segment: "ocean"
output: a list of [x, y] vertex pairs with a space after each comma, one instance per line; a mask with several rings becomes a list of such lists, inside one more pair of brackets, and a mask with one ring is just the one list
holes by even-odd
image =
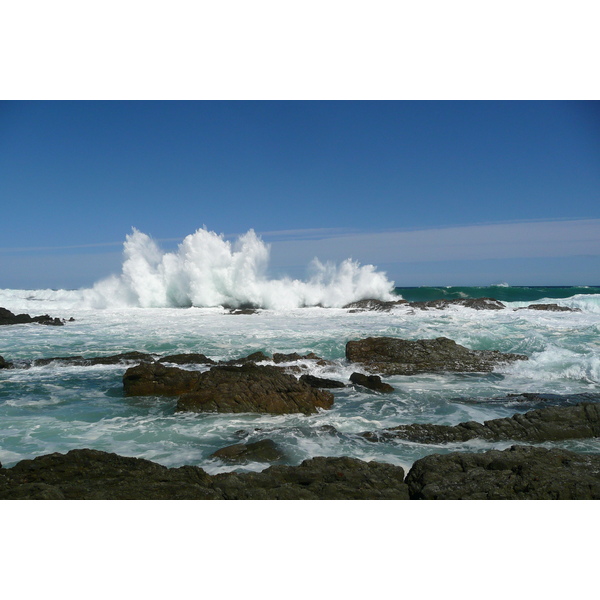
[[[370, 442], [358, 434], [409, 423], [455, 424], [504, 417], [554, 403], [569, 403], [570, 394], [600, 394], [600, 287], [445, 287], [395, 288], [382, 272], [347, 261], [338, 266], [316, 264], [314, 276], [305, 281], [267, 279], [263, 243], [251, 232], [236, 246], [206, 231], [175, 253], [161, 253], [145, 235], [135, 231], [126, 243], [123, 273], [84, 290], [0, 290], [0, 306], [17, 313], [75, 319], [61, 327], [27, 324], [0, 326], [0, 356], [20, 367], [34, 359], [65, 356], [97, 357], [137, 350], [161, 356], [182, 353], [202, 353], [216, 361], [240, 358], [254, 352], [315, 354], [331, 362], [303, 361], [312, 375], [347, 381], [352, 372], [360, 369], [345, 360], [345, 343], [371, 336], [389, 336], [412, 340], [447, 337], [468, 348], [526, 354], [530, 360], [499, 366], [492, 373], [471, 374], [451, 373], [385, 377], [396, 391], [384, 395], [354, 386], [334, 390], [334, 407], [314, 415], [204, 414], [175, 412], [176, 398], [123, 396], [122, 377], [128, 365], [69, 366], [56, 362], [40, 367], [0, 369], [0, 462], [7, 468], [26, 458], [78, 448], [90, 448], [148, 459], [167, 466], [198, 465], [211, 474], [227, 471], [260, 471], [270, 465], [258, 462], [232, 466], [210, 456], [215, 450], [236, 443], [272, 439], [284, 453], [283, 464], [296, 464], [315, 456], [348, 456], [397, 464], [407, 469], [425, 454], [509, 448], [511, 441], [496, 443], [480, 441], [440, 445], [400, 441]], [[442, 310], [420, 310], [400, 305], [388, 312], [351, 312], [342, 306], [365, 297], [416, 300], [493, 297], [507, 304], [504, 310], [478, 310], [454, 305]], [[600, 440], [590, 439], [543, 444], [583, 452], [600, 453]], [[581, 312], [514, 310], [535, 303], [556, 303]], [[521, 401], [508, 395], [524, 393], [557, 394], [548, 401]], [[231, 314], [230, 307], [260, 306], [255, 314]], [[210, 247], [210, 261], [194, 255], [200, 242]], [[189, 369], [207, 370], [207, 366], [184, 366]]]

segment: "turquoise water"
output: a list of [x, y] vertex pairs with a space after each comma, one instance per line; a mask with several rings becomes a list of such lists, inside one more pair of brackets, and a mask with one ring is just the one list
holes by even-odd
[[[381, 395], [358, 388], [334, 389], [334, 408], [312, 416], [214, 415], [175, 413], [175, 400], [155, 397], [125, 398], [122, 392], [122, 376], [128, 365], [77, 367], [55, 364], [27, 369], [0, 370], [0, 461], [5, 466], [43, 454], [85, 447], [147, 458], [168, 466], [198, 465], [213, 473], [235, 468], [208, 457], [214, 450], [230, 444], [269, 438], [277, 442], [286, 454], [285, 463], [296, 464], [312, 456], [350, 456], [408, 466], [429, 453], [509, 447], [510, 442], [495, 444], [481, 442], [436, 446], [403, 442], [369, 443], [356, 434], [406, 423], [423, 422], [454, 424], [469, 420], [484, 421], [540, 407], [496, 399], [507, 394], [527, 392], [567, 394], [600, 392], [600, 295], [572, 287], [570, 296], [563, 296], [565, 288], [543, 288], [560, 295], [535, 298], [577, 308], [583, 312], [563, 313], [512, 310], [527, 304], [522, 295], [501, 311], [477, 311], [463, 307], [421, 311], [401, 306], [388, 313], [352, 313], [340, 308], [303, 308], [261, 311], [253, 315], [231, 315], [222, 308], [151, 308], [129, 307], [98, 309], [76, 304], [67, 292], [0, 290], [0, 305], [14, 311], [76, 319], [60, 328], [33, 324], [0, 327], [0, 355], [11, 361], [70, 355], [101, 356], [136, 350], [163, 355], [184, 352], [201, 352], [216, 360], [235, 358], [260, 350], [266, 353], [313, 352], [333, 362], [329, 367], [306, 361], [311, 374], [347, 381], [356, 367], [344, 361], [346, 341], [380, 335], [417, 339], [445, 336], [472, 349], [493, 349], [526, 354], [531, 360], [501, 367], [488, 374], [441, 374], [386, 378], [397, 389], [391, 395]], [[587, 452], [600, 452], [599, 440], [564, 442], [560, 446]], [[481, 290], [481, 295], [496, 297], [495, 288], [449, 288], [454, 291]], [[261, 470], [269, 465], [252, 462], [239, 470]]]

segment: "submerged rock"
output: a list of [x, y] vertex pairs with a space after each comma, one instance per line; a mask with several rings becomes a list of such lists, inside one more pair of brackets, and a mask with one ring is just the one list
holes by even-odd
[[179, 398], [177, 405], [179, 411], [239, 413], [248, 412], [279, 414], [301, 413], [308, 414], [316, 413], [318, 408], [329, 409], [333, 404], [333, 395], [329, 392], [312, 388], [307, 384], [286, 373], [280, 368], [272, 366], [258, 366], [250, 363], [239, 367], [231, 366], [218, 366], [205, 373], [199, 374], [193, 389]]
[[536, 310], [556, 312], [583, 312], [577, 308], [573, 308], [562, 306], [555, 304], [533, 304], [526, 307], [522, 307], [515, 309], [515, 311], [522, 310]]
[[454, 442], [463, 442], [477, 438], [492, 441], [505, 441], [509, 440], [533, 442], [559, 441], [563, 440], [600, 437], [600, 404], [582, 403], [574, 406], [552, 407], [533, 410], [523, 414], [516, 414], [509, 418], [500, 418], [479, 423], [472, 421], [461, 423], [455, 426], [428, 424], [416, 424], [402, 425], [377, 432], [365, 432], [362, 436], [372, 441], [377, 441], [395, 438], [428, 444], [434, 444]]
[[99, 357], [94, 357], [86, 358], [79, 356], [53, 357], [33, 360], [31, 366], [44, 366], [55, 362], [70, 366], [114, 365], [122, 363], [134, 362], [138, 363], [142, 362], [147, 363], [151, 363], [155, 360], [153, 356], [147, 353], [133, 351], [114, 355]]
[[218, 458], [226, 462], [237, 463], [241, 464], [249, 462], [274, 462], [284, 458], [284, 454], [274, 441], [269, 439], [265, 439], [253, 443], [243, 444], [236, 444], [219, 449], [209, 456], [212, 458]]
[[504, 451], [492, 450], [481, 453], [468, 453], [434, 454], [415, 461], [405, 480], [409, 487], [411, 499], [591, 499], [600, 499], [600, 455], [587, 455], [560, 449], [549, 449], [538, 447], [514, 446]]
[[373, 375], [366, 375], [355, 372], [350, 375], [350, 381], [356, 384], [378, 392], [387, 393], [393, 392], [394, 388], [390, 385], [383, 382], [379, 376]]
[[398, 306], [408, 304], [406, 300], [401, 299], [396, 301], [384, 301], [377, 299], [364, 299], [359, 301], [350, 303], [342, 307], [345, 309], [352, 309], [348, 312], [361, 312], [367, 310], [373, 311], [388, 312]]
[[477, 310], [501, 310], [506, 308], [506, 305], [499, 301], [493, 298], [483, 297], [484, 298], [456, 299], [443, 299], [427, 301], [413, 302], [408, 303], [411, 307], [423, 310], [427, 310], [431, 308], [441, 310], [449, 307], [450, 306], [463, 306]]
[[0, 469], [0, 499], [275, 499], [408, 499], [408, 487], [404, 482], [404, 471], [401, 467], [377, 462], [366, 462], [351, 458], [316, 458], [305, 460], [300, 466], [273, 466], [260, 473], [229, 473], [210, 476], [202, 468], [190, 466], [168, 468], [144, 459], [125, 457], [95, 450], [83, 449], [61, 454], [57, 453], [22, 461], [10, 469]]
[[490, 372], [499, 364], [519, 360], [527, 360], [526, 356], [495, 351], [484, 351], [470, 350], [445, 337], [429, 340], [420, 340], [412, 341], [387, 337], [372, 337], [361, 340], [348, 342], [346, 346], [346, 357], [349, 361], [361, 364], [370, 370], [385, 375], [408, 375], [431, 372]]
[[326, 389], [343, 388], [347, 385], [341, 381], [324, 378], [317, 377], [309, 374], [305, 374], [300, 377], [300, 381], [301, 381], [315, 388], [328, 388]]
[[[65, 321], [58, 318], [53, 318], [48, 315], [43, 315], [32, 317], [28, 314], [24, 313], [16, 315], [7, 309], [0, 306], [0, 325], [26, 324], [27, 323], [37, 323], [45, 325], [58, 326], [63, 326]], [[71, 318], [70, 321], [74, 319]]]

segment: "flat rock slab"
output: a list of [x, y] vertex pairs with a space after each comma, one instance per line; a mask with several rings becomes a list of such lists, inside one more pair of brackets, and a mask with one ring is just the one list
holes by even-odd
[[205, 373], [199, 374], [193, 390], [181, 396], [177, 404], [177, 411], [237, 413], [251, 412], [277, 414], [299, 413], [310, 414], [316, 413], [319, 409], [328, 409], [332, 407], [334, 398], [331, 392], [314, 388], [286, 373], [280, 368], [272, 366], [257, 366], [253, 364], [247, 364], [239, 367], [231, 366], [218, 366]]
[[521, 360], [527, 360], [526, 356], [495, 351], [470, 350], [445, 337], [428, 340], [411, 341], [398, 338], [382, 337], [371, 337], [361, 340], [348, 342], [346, 346], [346, 357], [349, 361], [361, 364], [373, 372], [385, 375], [411, 375], [420, 373], [443, 372], [490, 372], [499, 364]]
[[561, 312], [582, 312], [580, 309], [561, 306], [554, 304], [533, 304], [526, 307], [522, 307], [514, 309], [515, 311], [522, 310], [536, 310], [540, 311]]
[[393, 438], [428, 444], [463, 442], [475, 439], [481, 439], [491, 441], [516, 441], [541, 442], [600, 437], [600, 404], [590, 403], [582, 403], [574, 406], [552, 407], [533, 410], [523, 414], [516, 414], [509, 418], [500, 418], [479, 423], [473, 421], [461, 423], [455, 426], [428, 424], [414, 424], [402, 425], [377, 432], [367, 432], [361, 435], [371, 441], [382, 441]]
[[233, 499], [408, 499], [408, 487], [404, 482], [404, 470], [398, 466], [343, 457], [306, 459], [300, 466], [273, 466], [259, 473], [230, 473], [211, 476], [199, 467], [187, 466], [176, 468], [168, 468], [144, 459], [125, 457], [95, 450], [81, 449], [62, 454], [57, 453], [22, 461], [10, 469], [0, 469], [0, 499]]
[[538, 447], [515, 446], [503, 451], [493, 450], [482, 453], [470, 453], [432, 454], [415, 462], [405, 480], [409, 487], [411, 499], [490, 499], [494, 500], [517, 499], [600, 499], [600, 455], [587, 455], [560, 449], [549, 449]]

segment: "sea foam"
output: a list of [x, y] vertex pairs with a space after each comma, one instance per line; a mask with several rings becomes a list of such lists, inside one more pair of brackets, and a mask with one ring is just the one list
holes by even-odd
[[270, 247], [251, 229], [232, 243], [214, 232], [202, 228], [186, 237], [175, 252], [163, 252], [151, 237], [134, 228], [124, 242], [124, 260], [121, 273], [99, 282], [90, 289], [82, 291], [84, 305], [97, 308], [132, 307], [206, 307], [223, 306], [238, 307], [247, 305], [270, 309], [288, 309], [310, 306], [338, 307], [365, 298], [393, 299], [394, 283], [372, 265], [362, 265], [348, 258], [338, 265], [320, 262], [316, 257], [309, 266], [309, 278], [305, 281], [287, 278], [271, 279], [268, 275]]

